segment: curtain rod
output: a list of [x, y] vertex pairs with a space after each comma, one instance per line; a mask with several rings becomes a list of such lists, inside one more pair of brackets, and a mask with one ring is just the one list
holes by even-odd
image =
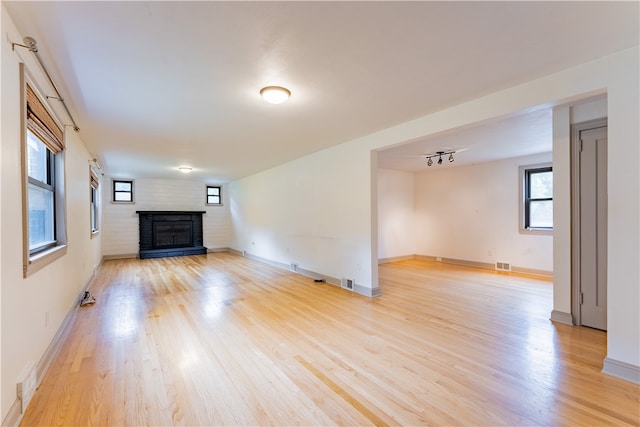
[[51, 98], [56, 99], [61, 102], [67, 114], [72, 121], [74, 130], [77, 132], [80, 130], [76, 123], [56, 85], [50, 75], [43, 63], [38, 52], [37, 43], [35, 39], [28, 36], [24, 38], [25, 44], [12, 43], [12, 49], [15, 50], [15, 46], [23, 47], [34, 53], [34, 55], [56, 93], [57, 97], [53, 97], [47, 96], [47, 98]]

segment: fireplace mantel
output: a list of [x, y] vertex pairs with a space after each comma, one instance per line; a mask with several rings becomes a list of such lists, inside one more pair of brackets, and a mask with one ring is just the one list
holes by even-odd
[[207, 212], [205, 211], [136, 211], [136, 213], [140, 215], [142, 214], [163, 215], [185, 214], [204, 214]]
[[139, 216], [139, 255], [141, 259], [203, 254], [207, 254], [207, 248], [203, 246], [203, 229], [202, 216], [206, 211], [135, 211]]

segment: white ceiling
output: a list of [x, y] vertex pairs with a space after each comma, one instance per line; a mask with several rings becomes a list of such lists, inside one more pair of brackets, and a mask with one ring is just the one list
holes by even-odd
[[[547, 107], [451, 131], [381, 151], [378, 156], [378, 166], [382, 168], [418, 172], [439, 169], [434, 165], [429, 167], [425, 156], [440, 152], [446, 152], [455, 151], [453, 164], [449, 165], [448, 156], [443, 157], [444, 164], [450, 166], [456, 166], [548, 152], [552, 151], [552, 110]], [[435, 158], [434, 163], [439, 159]]]
[[[326, 148], [525, 81], [585, 62], [638, 44], [638, 2], [186, 2], [2, 1], [22, 34], [37, 39], [39, 52], [75, 116], [82, 138], [92, 154], [98, 156], [107, 174], [124, 177], [177, 177], [179, 165], [193, 166], [195, 178], [211, 181], [233, 180]], [[426, 142], [420, 150], [435, 146], [463, 146], [469, 150], [459, 153], [482, 162], [490, 152], [504, 152], [487, 146], [476, 146], [472, 131], [462, 130], [463, 138]], [[549, 110], [511, 118], [506, 123], [483, 124], [476, 132], [509, 137], [508, 123], [549, 121]], [[279, 106], [267, 104], [258, 95], [261, 86], [282, 84], [292, 90], [291, 100]], [[536, 142], [521, 143], [523, 152], [531, 151]], [[519, 156], [515, 143], [509, 149]]]

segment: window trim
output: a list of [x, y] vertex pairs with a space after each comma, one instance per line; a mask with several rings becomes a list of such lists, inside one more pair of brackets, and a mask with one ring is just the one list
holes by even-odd
[[[546, 170], [553, 171], [553, 162], [546, 162], [543, 163], [519, 166], [519, 178], [520, 182], [519, 189], [519, 230], [520, 234], [540, 235], [553, 235], [553, 228], [535, 228], [527, 227], [528, 204], [527, 195], [528, 175], [533, 171], [542, 171]], [[553, 197], [549, 199], [544, 199], [553, 201]]]
[[[205, 185], [205, 205], [208, 206], [222, 206], [224, 205], [223, 198], [223, 190], [222, 185], [212, 185], [209, 184]], [[217, 203], [209, 203], [209, 188], [216, 188], [220, 191], [218, 196], [221, 202]]]
[[[116, 204], [135, 204], [135, 180], [131, 179], [119, 178], [111, 178], [111, 203]], [[116, 183], [121, 183], [119, 182], [126, 183], [131, 183], [131, 201], [123, 201], [115, 200], [115, 192], [116, 194], [115, 187]]]
[[[64, 131], [47, 104], [41, 102], [43, 98], [36, 93], [37, 88], [27, 76], [25, 70], [25, 66], [21, 63], [19, 67], [21, 95], [21, 106], [20, 110], [21, 122], [20, 142], [21, 147], [22, 202], [23, 278], [28, 277], [65, 255], [67, 251], [66, 210], [66, 154], [64, 144]], [[54, 212], [55, 244], [50, 245], [35, 252], [31, 251], [29, 245], [29, 185], [27, 128], [39, 139], [43, 137], [42, 133], [49, 131], [51, 135], [43, 135], [47, 137], [52, 136], [63, 139], [42, 141], [54, 155], [48, 160], [54, 162], [50, 177], [54, 190]], [[38, 113], [47, 114], [46, 121], [38, 123], [37, 117], [28, 105], [28, 99], [40, 103]], [[46, 126], [57, 126], [57, 129], [49, 130]], [[35, 184], [40, 186], [40, 181], [32, 179]], [[39, 127], [34, 133], [34, 125]]]

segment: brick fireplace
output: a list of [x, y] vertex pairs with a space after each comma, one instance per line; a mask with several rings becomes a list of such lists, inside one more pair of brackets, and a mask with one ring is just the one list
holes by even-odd
[[207, 254], [207, 248], [203, 246], [203, 227], [202, 216], [206, 211], [137, 211], [139, 218], [139, 259], [203, 254]]

